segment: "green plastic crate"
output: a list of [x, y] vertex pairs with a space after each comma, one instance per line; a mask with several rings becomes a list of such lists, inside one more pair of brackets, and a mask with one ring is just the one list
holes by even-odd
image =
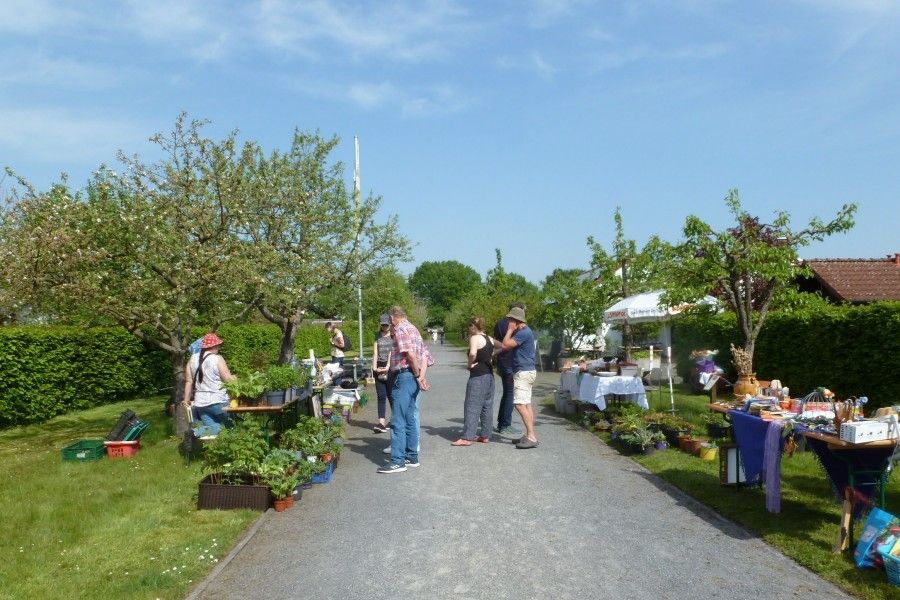
[[64, 461], [86, 461], [97, 460], [105, 456], [106, 452], [103, 440], [81, 440], [62, 449], [62, 457]]

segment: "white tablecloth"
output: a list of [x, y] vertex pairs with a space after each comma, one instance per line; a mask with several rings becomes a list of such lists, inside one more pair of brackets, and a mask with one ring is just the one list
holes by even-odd
[[644, 387], [640, 377], [624, 377], [620, 376], [610, 377], [604, 377], [589, 375], [584, 375], [581, 381], [578, 394], [578, 398], [583, 402], [588, 402], [597, 405], [600, 410], [604, 410], [606, 406], [605, 395], [610, 394], [625, 395], [627, 400], [645, 409], [649, 408]]
[[579, 387], [578, 376], [579, 374], [577, 368], [576, 369], [563, 371], [560, 378], [560, 388], [563, 390], [568, 391], [573, 399], [578, 400], [579, 398]]

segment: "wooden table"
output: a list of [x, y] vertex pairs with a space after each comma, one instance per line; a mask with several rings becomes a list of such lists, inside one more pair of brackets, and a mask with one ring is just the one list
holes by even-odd
[[[880, 470], [864, 469], [859, 469], [851, 459], [851, 453], [872, 449], [885, 449], [895, 447], [900, 441], [892, 439], [872, 441], [861, 443], [853, 443], [840, 439], [839, 435], [815, 431], [805, 430], [796, 432], [809, 439], [825, 442], [827, 450], [834, 452], [834, 457], [839, 460], [846, 466], [847, 470], [849, 485], [842, 491], [842, 511], [840, 527], [834, 549], [835, 553], [839, 553], [853, 545], [853, 491], [858, 477], [864, 474], [876, 474], [875, 479], [880, 481], [876, 493], [880, 488], [881, 498], [879, 504], [884, 505], [884, 488], [886, 484], [887, 461]], [[711, 411], [727, 415], [728, 411], [734, 409], [730, 406], [716, 403], [708, 405]]]

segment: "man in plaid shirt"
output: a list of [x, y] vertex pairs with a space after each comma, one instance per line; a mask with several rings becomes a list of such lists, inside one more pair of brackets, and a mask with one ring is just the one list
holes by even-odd
[[406, 471], [408, 467], [419, 467], [419, 411], [417, 403], [419, 392], [429, 390], [425, 372], [433, 363], [433, 359], [418, 330], [407, 318], [404, 310], [398, 306], [393, 306], [389, 312], [392, 328], [394, 347], [391, 357], [390, 371], [393, 376], [393, 386], [390, 393], [393, 400], [391, 419], [391, 463], [378, 469], [378, 473], [396, 473]]

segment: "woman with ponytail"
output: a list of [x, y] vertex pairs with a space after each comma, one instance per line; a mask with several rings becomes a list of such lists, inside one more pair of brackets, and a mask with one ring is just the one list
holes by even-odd
[[208, 434], [217, 435], [223, 425], [231, 427], [230, 419], [225, 409], [230, 401], [222, 383], [231, 381], [235, 378], [231, 373], [224, 359], [218, 354], [223, 341], [214, 333], [208, 333], [202, 338], [199, 354], [191, 354], [185, 378], [184, 402], [191, 407], [193, 418], [201, 421], [207, 429]]

